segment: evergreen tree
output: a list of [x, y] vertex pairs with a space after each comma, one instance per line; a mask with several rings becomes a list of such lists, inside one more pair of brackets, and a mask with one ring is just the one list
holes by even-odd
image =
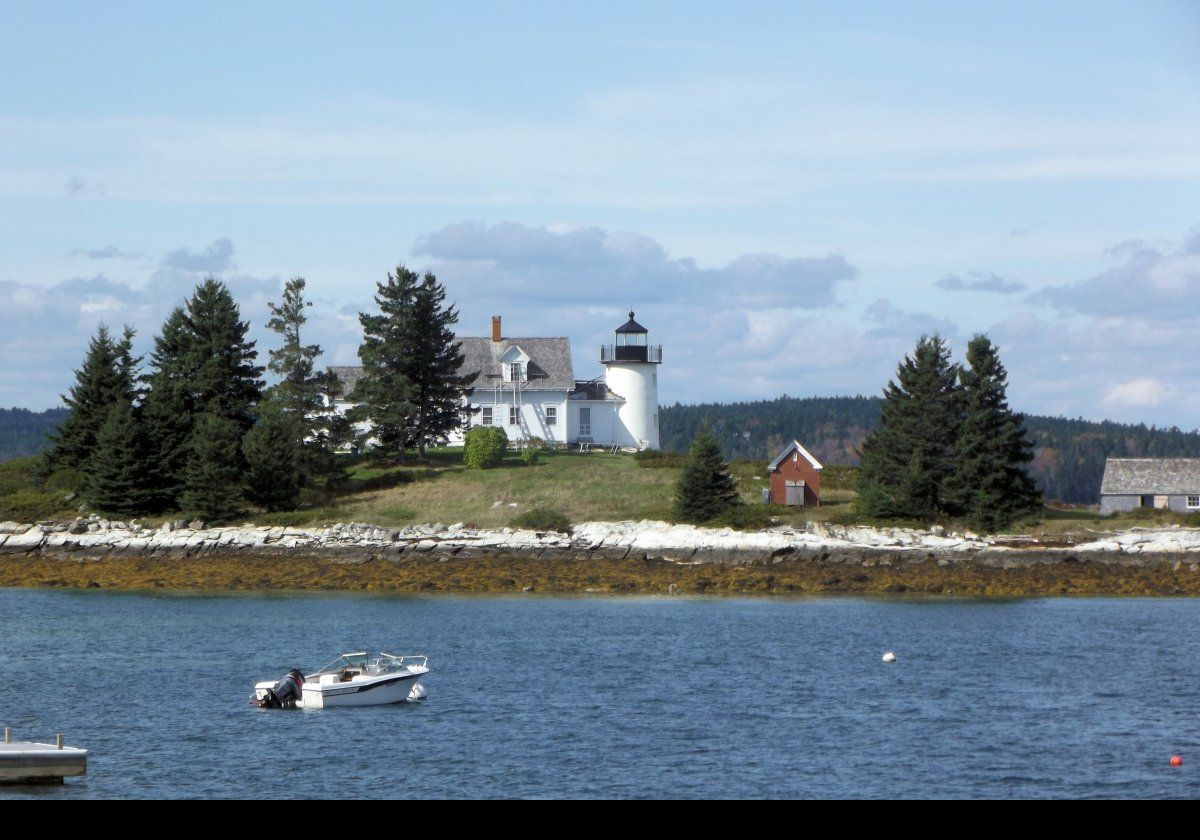
[[416, 411], [414, 385], [409, 376], [411, 369], [408, 357], [412, 351], [412, 337], [416, 331], [414, 324], [414, 301], [419, 276], [402, 265], [383, 283], [379, 283], [374, 299], [381, 312], [377, 316], [360, 312], [359, 319], [365, 334], [358, 353], [363, 366], [362, 375], [349, 399], [357, 404], [352, 415], [354, 420], [368, 420], [372, 426], [371, 434], [378, 442], [378, 448], [386, 455], [400, 455], [412, 441], [412, 423]]
[[949, 351], [944, 340], [936, 336], [921, 338], [911, 356], [906, 356], [898, 369], [896, 379], [885, 388], [880, 414], [880, 425], [863, 443], [859, 477], [858, 511], [871, 516], [921, 518], [954, 511], [946, 502], [943, 485], [955, 469], [956, 447], [961, 421], [961, 409], [957, 385], [957, 367], [951, 363]]
[[88, 460], [94, 452], [99, 431], [106, 421], [112, 406], [126, 396], [126, 385], [122, 380], [119, 345], [112, 339], [106, 326], [101, 325], [90, 343], [82, 365], [75, 373], [75, 383], [62, 398], [69, 412], [55, 434], [50, 435], [51, 445], [46, 454], [46, 469], [50, 471], [66, 468], [86, 473]]
[[283, 347], [269, 351], [269, 370], [281, 378], [270, 390], [270, 394], [282, 410], [295, 419], [293, 427], [300, 456], [301, 479], [304, 484], [325, 487], [339, 479], [344, 472], [336, 462], [334, 455], [344, 436], [347, 421], [331, 409], [332, 399], [327, 402], [326, 398], [337, 385], [337, 378], [331, 371], [318, 371], [315, 364], [322, 351], [319, 345], [302, 343], [301, 330], [307, 320], [304, 310], [312, 305], [304, 299], [305, 279], [297, 277], [287, 281], [280, 304], [269, 304], [272, 315], [267, 327], [283, 336]]
[[152, 471], [149, 477], [154, 489], [150, 504], [152, 512], [161, 512], [177, 508], [184, 484], [196, 406], [195, 395], [191, 386], [192, 374], [188, 366], [190, 339], [186, 313], [178, 306], [168, 316], [150, 354], [150, 371], [143, 380], [147, 390], [141, 413], [141, 419], [153, 457]]
[[171, 509], [183, 503], [182, 496], [194, 470], [195, 434], [200, 415], [211, 414], [232, 421], [240, 430], [230, 455], [239, 464], [241, 457], [240, 438], [254, 423], [254, 406], [262, 397], [261, 368], [255, 365], [254, 342], [247, 339], [248, 324], [239, 320], [239, 309], [224, 284], [210, 278], [199, 285], [184, 307], [172, 310], [155, 342], [142, 417], [155, 452], [156, 511]]
[[720, 516], [741, 503], [732, 477], [722, 457], [716, 437], [711, 428], [705, 424], [695, 437], [676, 489], [674, 516], [677, 521], [696, 523], [703, 523]]
[[210, 412], [202, 414], [196, 419], [191, 436], [183, 490], [179, 501], [183, 510], [207, 519], [228, 519], [241, 509], [241, 489], [243, 473], [241, 450], [242, 430], [235, 420]]
[[142, 426], [137, 420], [133, 406], [129, 401], [118, 401], [112, 405], [107, 418], [97, 437], [95, 452], [91, 458], [83, 497], [91, 508], [106, 514], [128, 516], [148, 512], [153, 506], [153, 490], [148, 479], [151, 469], [151, 455]]
[[187, 328], [184, 364], [190, 376], [189, 385], [198, 411], [215, 414], [235, 422], [244, 432], [254, 424], [254, 406], [262, 397], [261, 367], [254, 364], [256, 358], [255, 343], [247, 339], [249, 324], [241, 321], [238, 307], [225, 284], [210, 278], [199, 285], [187, 305], [186, 320]]
[[302, 449], [297, 432], [298, 418], [286, 411], [275, 399], [269, 399], [260, 404], [258, 423], [243, 437], [242, 450], [246, 462], [245, 493], [249, 501], [269, 511], [294, 509], [300, 492]]
[[959, 373], [962, 394], [963, 420], [956, 447], [957, 468], [946, 483], [946, 493], [951, 505], [966, 515], [973, 527], [994, 531], [1007, 527], [1019, 518], [1040, 509], [1040, 496], [1025, 467], [1033, 460], [1033, 446], [1026, 435], [1021, 416], [1010, 409], [1006, 399], [1007, 375], [995, 347], [985, 335], [977, 335], [969, 342], [967, 357], [968, 366]]
[[446, 291], [433, 274], [428, 272], [414, 291], [411, 322], [414, 329], [410, 339], [410, 351], [407, 356], [406, 375], [411, 387], [411, 400], [414, 406], [410, 436], [423, 458], [428, 445], [445, 441], [448, 433], [462, 425], [462, 398], [466, 388], [474, 377], [459, 377], [458, 372], [464, 361], [460, 343], [456, 341], [452, 327], [459, 321], [455, 306], [445, 306]]

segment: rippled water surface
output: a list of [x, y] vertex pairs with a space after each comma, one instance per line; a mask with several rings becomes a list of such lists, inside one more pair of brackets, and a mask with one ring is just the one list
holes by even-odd
[[[51, 788], [0, 788], [0, 797], [948, 797], [1192, 797], [1200, 795], [1200, 600], [710, 600], [706, 599], [370, 597], [355, 595], [157, 595], [0, 589], [0, 722], [24, 737], [52, 740], [56, 732], [91, 750], [88, 775]], [[401, 706], [288, 712], [259, 711], [247, 703], [253, 681], [281, 676], [289, 667], [316, 668], [344, 651], [366, 648], [430, 655], [429, 700]], [[900, 656], [895, 666], [879, 662], [887, 649]], [[1184, 755], [1183, 768], [1167, 764], [1176, 751]]]

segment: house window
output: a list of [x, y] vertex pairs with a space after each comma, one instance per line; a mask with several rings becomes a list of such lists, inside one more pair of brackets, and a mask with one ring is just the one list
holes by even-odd
[[592, 433], [591, 426], [591, 407], [581, 407], [579, 411], [579, 435], [582, 437], [590, 437]]
[[546, 409], [546, 422], [547, 426], [557, 426], [557, 406], [548, 406]]
[[483, 407], [481, 414], [481, 426], [493, 426], [493, 409], [490, 407]]
[[515, 426], [519, 424], [519, 408], [514, 405], [509, 407], [509, 425]]
[[1186, 498], [1186, 507], [1189, 509], [1200, 509], [1200, 495], [1188, 495]]
[[509, 382], [522, 382], [525, 380], [524, 365], [519, 362], [506, 364], [504, 368], [504, 381]]

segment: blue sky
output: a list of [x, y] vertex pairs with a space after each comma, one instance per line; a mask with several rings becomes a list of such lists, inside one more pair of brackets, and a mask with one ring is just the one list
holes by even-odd
[[913, 4], [465, 4], [452, 9], [412, 4], [161, 4], [4, 4], [0, 16], [0, 405], [54, 406], [97, 323], [132, 323], [147, 346], [167, 310], [209, 272], [231, 284], [260, 336], [267, 304], [287, 276], [304, 275], [315, 300], [312, 329], [332, 363], [354, 363], [358, 312], [395, 263], [436, 271], [461, 309], [463, 334], [485, 334], [490, 314], [504, 314], [507, 333], [572, 337], [578, 377], [596, 376], [595, 350], [632, 306], [665, 349], [660, 396], [670, 402], [878, 392], [921, 333], [939, 331], [962, 353], [971, 334], [985, 331], [1000, 344], [1018, 409], [1196, 428], [1200, 404], [1200, 6], [1193, 3]]

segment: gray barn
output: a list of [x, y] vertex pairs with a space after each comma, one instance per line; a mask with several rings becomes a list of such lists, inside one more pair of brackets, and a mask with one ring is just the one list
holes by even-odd
[[1108, 458], [1102, 482], [1100, 511], [1102, 515], [1142, 508], [1168, 509], [1182, 513], [1200, 513], [1200, 458], [1150, 458], [1128, 459]]

